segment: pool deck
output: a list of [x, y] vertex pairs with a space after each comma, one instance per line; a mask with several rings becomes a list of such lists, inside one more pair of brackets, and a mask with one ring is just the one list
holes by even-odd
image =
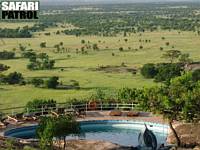
[[98, 120], [124, 120], [137, 121], [141, 121], [155, 123], [163, 124], [167, 124], [166, 120], [164, 120], [162, 116], [157, 116], [153, 115], [150, 113], [148, 113], [140, 112], [140, 115], [136, 117], [127, 117], [127, 115], [128, 111], [123, 111], [122, 115], [120, 116], [111, 116], [109, 115], [110, 111], [89, 111], [87, 112], [85, 117], [80, 118], [76, 119], [79, 121], [83, 121]]

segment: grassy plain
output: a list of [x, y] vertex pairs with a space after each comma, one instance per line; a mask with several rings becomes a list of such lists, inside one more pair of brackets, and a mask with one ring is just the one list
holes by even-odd
[[[20, 56], [19, 44], [25, 45], [28, 49], [32, 49], [38, 52], [43, 52], [48, 53], [49, 56], [56, 61], [55, 69], [51, 70], [34, 71], [30, 71], [26, 68], [28, 60], [20, 57], [12, 60], [0, 60], [0, 62], [11, 67], [8, 71], [3, 73], [7, 74], [14, 71], [21, 72], [25, 78], [59, 76], [63, 84], [69, 84], [71, 79], [79, 82], [81, 88], [78, 90], [73, 89], [69, 90], [52, 90], [32, 87], [31, 85], [21, 86], [0, 85], [0, 108], [7, 107], [24, 105], [27, 102], [36, 98], [52, 98], [60, 102], [64, 102], [73, 98], [81, 99], [89, 97], [93, 93], [96, 88], [100, 88], [104, 90], [109, 94], [115, 94], [116, 89], [124, 87], [147, 87], [157, 85], [152, 80], [143, 78], [138, 71], [136, 75], [129, 72], [111, 72], [97, 71], [91, 70], [99, 67], [108, 65], [113, 66], [119, 66], [123, 63], [128, 67], [138, 69], [144, 64], [148, 63], [167, 62], [161, 57], [165, 50], [175, 49], [180, 50], [184, 53], [189, 53], [194, 60], [199, 60], [200, 54], [200, 36], [193, 32], [181, 32], [179, 35], [178, 31], [166, 31], [146, 32], [141, 34], [137, 33], [126, 37], [119, 35], [115, 37], [85, 36], [75, 37], [77, 36], [68, 36], [63, 34], [57, 35], [53, 33], [59, 30], [64, 30], [60, 27], [50, 28], [43, 32], [35, 33], [34, 38], [22, 38], [4, 39], [5, 45], [0, 41], [0, 50], [7, 50], [12, 51], [13, 48], [16, 48], [17, 56]], [[80, 41], [84, 39], [86, 42], [90, 40], [90, 44], [97, 43], [100, 50], [96, 51], [89, 49], [87, 54], [76, 53], [76, 49], [80, 49], [83, 45]], [[70, 50], [66, 53], [55, 53], [54, 45], [59, 43], [64, 42], [64, 47]], [[40, 48], [40, 42], [47, 42], [47, 48]], [[46, 32], [51, 32], [50, 36], [43, 35]], [[123, 47], [124, 51], [120, 52], [118, 47]], [[0, 23], [1, 26], [6, 26], [8, 23]], [[170, 46], [166, 46], [166, 42], [170, 42]], [[164, 47], [164, 51], [160, 51], [160, 47]], [[151, 40], [151, 42], [145, 42], [145, 40]], [[138, 49], [142, 45], [144, 49]], [[19, 26], [12, 24], [11, 27]], [[129, 39], [126, 43], [124, 39]], [[165, 36], [165, 40], [161, 39]], [[138, 42], [141, 38], [142, 42]]]

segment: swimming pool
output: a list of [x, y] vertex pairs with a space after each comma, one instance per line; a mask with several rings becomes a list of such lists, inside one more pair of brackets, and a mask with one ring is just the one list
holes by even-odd
[[[102, 140], [107, 141], [125, 146], [137, 146], [138, 144], [138, 136], [141, 131], [145, 129], [144, 123], [145, 124], [146, 124], [148, 128], [148, 129], [152, 130], [156, 137], [159, 144], [166, 143], [166, 139], [168, 131], [168, 126], [154, 123], [135, 121], [120, 121], [114, 120], [116, 121], [110, 120], [103, 120], [101, 121], [84, 121], [80, 122], [81, 132], [82, 133], [78, 136], [68, 136], [67, 139], [76, 139], [97, 140]], [[21, 138], [26, 139], [35, 138], [35, 131], [37, 127], [37, 125], [32, 125], [34, 126], [23, 127], [9, 130], [4, 133], [5, 136], [12, 137]]]

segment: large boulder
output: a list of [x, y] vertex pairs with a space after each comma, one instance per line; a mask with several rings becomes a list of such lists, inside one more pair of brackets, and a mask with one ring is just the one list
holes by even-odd
[[[200, 123], [196, 124], [186, 123], [181, 123], [183, 124], [178, 124], [174, 127], [181, 141], [182, 145], [189, 147], [192, 146], [200, 145]], [[170, 130], [169, 136], [168, 134], [167, 142], [171, 144], [177, 143], [176, 142], [176, 141], [174, 136], [172, 132]]]

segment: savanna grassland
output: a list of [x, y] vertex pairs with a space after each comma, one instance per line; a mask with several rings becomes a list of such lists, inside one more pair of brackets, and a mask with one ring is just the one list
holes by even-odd
[[[165, 51], [174, 49], [175, 50], [179, 50], [184, 53], [189, 53], [191, 58], [195, 61], [199, 61], [200, 55], [200, 37], [196, 31], [169, 29], [162, 29], [159, 27], [153, 31], [147, 30], [142, 32], [138, 31], [134, 32], [128, 31], [125, 36], [123, 31], [121, 31], [112, 36], [90, 35], [70, 35], [62, 33], [56, 34], [57, 31], [76, 29], [81, 28], [76, 24], [72, 25], [73, 23], [65, 21], [67, 22], [56, 22], [57, 26], [45, 28], [45, 30], [34, 32], [32, 38], [0, 38], [0, 50], [14, 51], [16, 54], [16, 59], [0, 60], [0, 63], [10, 66], [10, 68], [2, 74], [8, 74], [15, 71], [20, 72], [26, 80], [36, 77], [47, 78], [53, 76], [59, 76], [59, 81], [66, 85], [70, 84], [74, 80], [78, 81], [81, 89], [56, 89], [38, 88], [28, 84], [26, 85], [0, 85], [0, 108], [6, 107], [19, 106], [26, 104], [27, 102], [36, 98], [52, 98], [60, 102], [64, 102], [73, 98], [80, 99], [89, 98], [95, 90], [100, 88], [106, 92], [108, 96], [115, 96], [116, 90], [125, 87], [136, 88], [149, 87], [162, 83], [156, 83], [151, 79], [145, 79], [140, 73], [140, 69], [144, 64], [153, 63], [168, 62], [162, 56]], [[47, 53], [51, 59], [55, 59], [55, 65], [53, 69], [49, 70], [36, 70], [32, 71], [27, 69], [28, 59], [21, 57], [21, 52], [19, 49], [19, 43], [28, 49], [32, 49], [38, 53]], [[0, 22], [0, 28], [14, 28], [27, 26], [33, 26], [36, 22], [20, 23], [16, 23]], [[97, 51], [90, 47], [85, 49], [86, 53], [82, 53], [81, 48], [87, 45], [92, 45], [94, 44], [98, 45]], [[62, 42], [63, 49], [57, 52], [54, 46]], [[46, 47], [41, 48], [40, 43], [42, 42], [46, 42]], [[45, 33], [50, 33], [50, 35], [45, 35]]]

